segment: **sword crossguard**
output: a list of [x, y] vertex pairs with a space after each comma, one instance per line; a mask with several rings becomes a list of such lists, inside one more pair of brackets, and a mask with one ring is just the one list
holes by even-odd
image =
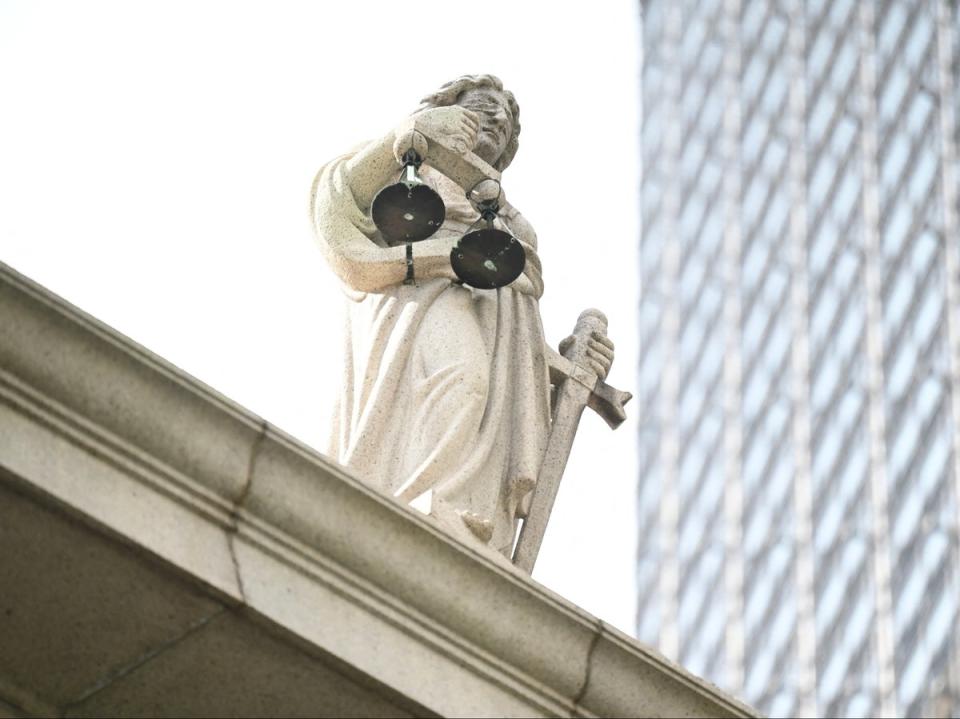
[[627, 419], [624, 406], [632, 397], [632, 393], [619, 390], [598, 379], [597, 384], [588, 401], [588, 406], [604, 419], [611, 429], [615, 429]]

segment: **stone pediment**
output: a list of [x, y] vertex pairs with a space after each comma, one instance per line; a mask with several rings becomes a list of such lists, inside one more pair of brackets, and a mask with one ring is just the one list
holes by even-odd
[[38, 715], [511, 716], [751, 716], [753, 711], [511, 568], [451, 539], [418, 513], [361, 484], [328, 459], [5, 266], [0, 265], [0, 658], [0, 716]]

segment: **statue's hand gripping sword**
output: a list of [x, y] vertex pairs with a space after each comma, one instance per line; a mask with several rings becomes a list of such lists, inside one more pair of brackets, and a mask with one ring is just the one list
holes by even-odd
[[571, 339], [560, 354], [547, 347], [546, 352], [551, 381], [557, 389], [550, 434], [528, 513], [524, 520], [513, 556], [513, 563], [528, 573], [532, 572], [542, 541], [583, 410], [588, 406], [596, 412], [615, 430], [626, 418], [624, 406], [631, 398], [632, 394], [610, 387], [591, 367], [587, 352], [589, 341], [594, 332], [606, 336], [607, 319], [599, 310], [589, 309], [580, 314]]

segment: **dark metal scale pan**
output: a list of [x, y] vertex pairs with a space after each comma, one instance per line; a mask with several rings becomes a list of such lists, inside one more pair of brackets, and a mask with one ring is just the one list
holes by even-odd
[[451, 252], [451, 264], [456, 274], [465, 284], [478, 289], [493, 289], [505, 286], [517, 279], [524, 269], [526, 256], [520, 242], [504, 231], [489, 227], [470, 232], [461, 239]]
[[[415, 283], [412, 244], [429, 238], [440, 228], [445, 218], [445, 205], [439, 194], [420, 179], [418, 171], [423, 159], [411, 148], [403, 157], [404, 164], [399, 181], [380, 190], [371, 204], [371, 217], [384, 238], [391, 243], [407, 243], [407, 283]], [[494, 289], [508, 285], [522, 273], [527, 257], [521, 244], [510, 233], [494, 228], [493, 224], [499, 210], [499, 197], [471, 204], [480, 212], [481, 217], [459, 241], [450, 254], [451, 267], [463, 283], [478, 289]]]
[[427, 239], [439, 229], [445, 218], [445, 206], [439, 195], [426, 184], [410, 184], [402, 181], [382, 189], [374, 198], [371, 208], [372, 219], [385, 238], [391, 242], [416, 242]]

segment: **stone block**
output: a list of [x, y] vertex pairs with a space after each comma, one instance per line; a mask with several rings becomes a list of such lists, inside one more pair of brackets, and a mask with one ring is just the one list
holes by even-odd
[[218, 615], [205, 625], [156, 656], [149, 664], [133, 670], [71, 709], [66, 716], [95, 717], [402, 717], [430, 715], [413, 703], [381, 687], [371, 692], [371, 684], [357, 681], [286, 641], [279, 640], [257, 625], [229, 611]]
[[222, 607], [186, 578], [156, 577], [157, 560], [123, 542], [111, 541], [69, 514], [42, 507], [34, 498], [20, 493], [9, 474], [0, 473], [0, 636], [0, 674], [8, 682], [61, 707], [74, 702], [163, 645], [174, 640]]

